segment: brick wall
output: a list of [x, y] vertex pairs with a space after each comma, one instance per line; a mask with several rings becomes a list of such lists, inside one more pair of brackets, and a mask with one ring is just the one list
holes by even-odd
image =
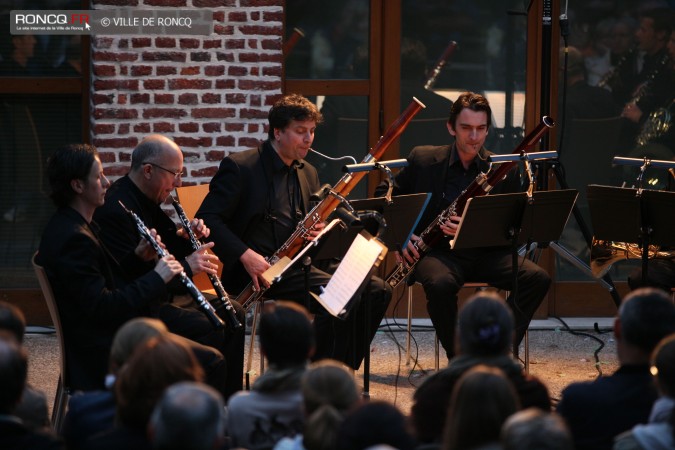
[[214, 12], [214, 30], [211, 36], [99, 36], [92, 38], [91, 117], [92, 142], [98, 147], [106, 173], [113, 179], [125, 174], [129, 169], [131, 151], [144, 136], [151, 133], [162, 133], [174, 139], [183, 150], [186, 170], [184, 184], [200, 184], [208, 182], [215, 173], [221, 159], [230, 152], [255, 146], [266, 137], [267, 114], [269, 107], [281, 93], [283, 0], [93, 0], [93, 9], [140, 8], [205, 8]]

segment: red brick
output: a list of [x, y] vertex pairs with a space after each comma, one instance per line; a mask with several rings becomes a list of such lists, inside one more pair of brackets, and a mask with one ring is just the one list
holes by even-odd
[[144, 76], [148, 76], [152, 75], [152, 70], [153, 70], [151, 66], [143, 65], [135, 65], [131, 67], [131, 75], [137, 77]]
[[232, 136], [220, 136], [216, 138], [216, 145], [219, 146], [230, 147], [234, 146], [235, 142], [234, 137]]
[[185, 93], [178, 96], [178, 103], [184, 105], [193, 105], [198, 104], [198, 95], [194, 93]]
[[187, 5], [186, 0], [144, 0], [144, 5], [147, 6], [173, 7], [184, 7]]
[[124, 76], [128, 75], [128, 66], [125, 65], [120, 67], [120, 75]]
[[252, 11], [250, 15], [252, 21], [259, 21], [261, 16], [259, 11]]
[[243, 91], [260, 90], [271, 90], [280, 89], [281, 85], [280, 81], [268, 81], [258, 80], [242, 79], [237, 80], [237, 87]]
[[258, 95], [249, 95], [249, 102], [250, 106], [261, 106], [261, 97]]
[[212, 167], [208, 167], [200, 169], [190, 171], [190, 176], [195, 177], [207, 177], [212, 178], [216, 173], [218, 169], [217, 167], [213, 166]]
[[133, 137], [123, 138], [101, 139], [94, 139], [93, 143], [96, 147], [111, 148], [132, 148], [136, 146], [137, 142], [137, 138]]
[[118, 94], [117, 103], [121, 105], [123, 105], [127, 104], [127, 95], [125, 94]]
[[225, 67], [223, 66], [206, 66], [204, 69], [204, 74], [207, 76], [220, 76], [224, 75], [225, 71]]
[[155, 94], [154, 97], [154, 102], [157, 104], [174, 104], [174, 95], [172, 94]]
[[211, 60], [211, 53], [209, 52], [194, 52], [190, 54], [190, 61], [199, 62], [207, 62]]
[[207, 104], [215, 104], [220, 103], [222, 97], [218, 94], [212, 93], [204, 93], [201, 98], [201, 102]]
[[225, 48], [229, 50], [240, 49], [244, 49], [245, 47], [245, 40], [243, 39], [229, 39], [225, 41]]
[[99, 158], [102, 163], [112, 163], [116, 161], [116, 154], [113, 152], [99, 152], [98, 154]]
[[127, 164], [122, 165], [109, 165], [105, 167], [105, 175], [110, 178], [111, 177], [120, 177], [125, 175], [129, 172], [129, 168]]
[[257, 133], [259, 130], [259, 125], [257, 124], [248, 124], [247, 127], [247, 132], [250, 133]]
[[176, 46], [176, 39], [168, 37], [159, 37], [155, 38], [155, 46], [158, 48], [175, 48]]
[[221, 132], [222, 127], [220, 123], [218, 122], [213, 122], [209, 123], [206, 123], [202, 124], [202, 130], [207, 133], [212, 133]]
[[248, 70], [246, 67], [238, 66], [232, 66], [228, 67], [228, 74], [229, 76], [238, 77], [245, 76], [248, 74]]
[[214, 27], [214, 33], [220, 35], [232, 35], [234, 32], [234, 28], [231, 26], [225, 26], [217, 24]]
[[253, 7], [274, 6], [282, 6], [282, 2], [279, 0], [240, 0], [240, 7]]
[[205, 157], [206, 161], [221, 161], [225, 156], [225, 151], [213, 150], [211, 151], [206, 152]]
[[142, 94], [138, 93], [140, 94], [133, 94], [130, 96], [130, 100], [131, 104], [146, 104], [150, 103], [150, 95], [146, 93], [142, 93]]
[[122, 49], [123, 48], [129, 48], [129, 39], [120, 39], [118, 42], [118, 48]]
[[195, 118], [228, 118], [235, 117], [235, 110], [231, 108], [196, 108], [191, 111], [191, 116]]
[[91, 99], [92, 102], [94, 102], [94, 105], [104, 105], [108, 104], [109, 105], [113, 103], [115, 99], [115, 94], [92, 94]]
[[115, 128], [116, 127], [112, 124], [97, 124], [93, 126], [93, 128], [94, 134], [97, 135], [110, 134], [114, 132]]
[[138, 90], [139, 86], [138, 80], [107, 79], [108, 80], [94, 80], [94, 89], [98, 91], [103, 90]]
[[180, 132], [189, 133], [195, 133], [199, 131], [199, 125], [196, 123], [178, 123], [178, 128]]
[[183, 49], [194, 49], [199, 48], [200, 42], [198, 39], [192, 39], [184, 38], [179, 40], [180, 48]]
[[[213, 14], [213, 20], [216, 22], [223, 22], [225, 19], [225, 15], [224, 11], [214, 11]], [[215, 0], [213, 1], [218, 1], [216, 0]], [[217, 6], [222, 6], [220, 5], [219, 5]]]
[[144, 48], [149, 47], [152, 45], [152, 41], [150, 38], [144, 37], [135, 37], [131, 39], [131, 44], [133, 48]]
[[150, 80], [146, 80], [143, 82], [143, 86], [145, 89], [156, 90], [160, 90], [165, 88], [165, 81], [161, 79], [154, 79]]
[[267, 50], [280, 50], [281, 48], [281, 38], [276, 38], [278, 39], [264, 39], [260, 41], [261, 48]]
[[184, 76], [195, 75], [199, 75], [200, 73], [200, 67], [194, 66], [190, 67], [181, 68], [180, 73], [180, 75], [186, 75]]
[[228, 132], [239, 132], [244, 130], [244, 124], [242, 123], [226, 123], [225, 126], [225, 130]]
[[216, 59], [219, 61], [233, 62], [234, 60], [234, 55], [235, 54], [231, 53], [218, 52], [217, 54], [216, 52]]
[[231, 79], [218, 79], [217, 81], [216, 79], [216, 84], [215, 88], [218, 89], [234, 89], [236, 84], [235, 80]]
[[129, 62], [138, 60], [138, 55], [134, 53], [105, 52], [99, 51], [95, 51], [93, 55], [93, 61], [97, 62], [102, 61], [119, 61], [117, 62], [125, 61]]
[[138, 116], [138, 112], [134, 109], [127, 109], [105, 108], [95, 108], [93, 114], [95, 119], [136, 119]]
[[236, 6], [236, 0], [193, 0], [192, 5], [194, 7], [231, 7]]
[[126, 149], [119, 152], [118, 153], [118, 158], [120, 162], [130, 162], [131, 160], [132, 149]]
[[233, 11], [228, 14], [228, 21], [231, 22], [247, 22], [248, 18], [246, 12], [242, 11]]
[[93, 71], [94, 75], [101, 77], [111, 77], [116, 75], [116, 67], [111, 65], [94, 64]]
[[243, 137], [239, 139], [238, 144], [240, 147], [247, 148], [252, 148], [256, 147], [260, 145], [260, 141], [261, 140], [250, 137]]
[[142, 123], [134, 125], [134, 132], [139, 133], [150, 133], [151, 129], [149, 124], [147, 123]]
[[281, 26], [273, 26], [251, 25], [243, 25], [238, 27], [240, 32], [245, 35], [265, 35], [269, 36], [274, 35], [281, 35]]
[[174, 75], [178, 73], [177, 68], [174, 66], [157, 66], [156, 69], [156, 76]]
[[228, 104], [242, 104], [246, 103], [246, 94], [240, 93], [234, 93], [232, 94], [226, 94], [225, 97], [225, 102]]
[[186, 116], [187, 113], [182, 109], [170, 108], [148, 108], [143, 111], [142, 117], [147, 119], [150, 118], [180, 118]]
[[97, 0], [95, 1], [96, 5], [101, 5], [122, 6], [138, 6], [139, 2], [139, 0]]
[[259, 76], [259, 66], [253, 66], [255, 67], [251, 67], [250, 72], [250, 76], [257, 77]]
[[206, 80], [186, 79], [175, 79], [168, 81], [168, 88], [172, 90], [191, 89], [211, 89], [212, 85], [211, 81]]
[[202, 46], [205, 49], [207, 49], [222, 48], [223, 44], [223, 40], [204, 40]]
[[281, 66], [276, 66], [272, 67], [264, 67], [262, 68], [262, 72], [263, 76], [276, 77], [281, 77], [282, 75], [282, 71]]
[[124, 124], [120, 124], [118, 127], [118, 134], [124, 135], [129, 134], [130, 124], [126, 123]]
[[93, 48], [98, 49], [102, 49], [111, 48], [112, 45], [114, 40], [110, 37], [97, 37], [92, 40], [93, 44]]
[[248, 39], [247, 41], [248, 47], [246, 48], [253, 49], [257, 49], [258, 47], [258, 39], [256, 38], [254, 39]]
[[212, 147], [212, 138], [208, 137], [201, 137], [197, 138], [176, 136], [174, 140], [179, 146], [184, 147], [194, 148], [201, 147]]
[[154, 123], [152, 124], [153, 132], [156, 133], [171, 133], [175, 132], [175, 125], [171, 123], [165, 122], [157, 122], [159, 123]]
[[179, 52], [142, 52], [142, 61], [163, 61], [182, 62], [186, 62], [186, 54]]

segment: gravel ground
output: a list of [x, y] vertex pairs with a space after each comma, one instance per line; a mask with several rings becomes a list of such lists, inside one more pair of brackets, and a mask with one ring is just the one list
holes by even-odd
[[[554, 402], [559, 398], [561, 390], [571, 382], [592, 380], [599, 375], [599, 369], [604, 374], [610, 374], [617, 369], [616, 346], [611, 332], [598, 333], [593, 329], [592, 320], [585, 320], [580, 324], [569, 323], [571, 327], [585, 334], [575, 335], [566, 331], [560, 322], [549, 320], [540, 325], [535, 320], [529, 332], [529, 368], [531, 373], [541, 379], [548, 387]], [[369, 390], [370, 398], [389, 401], [396, 404], [404, 413], [409, 414], [414, 391], [434, 369], [434, 333], [429, 330], [427, 321], [423, 321], [413, 329], [412, 356], [410, 365], [406, 365], [406, 335], [404, 326], [391, 323], [383, 325], [375, 338], [371, 347]], [[57, 338], [52, 334], [38, 334], [28, 333], [25, 342], [29, 355], [29, 382], [35, 387], [44, 391], [50, 401], [54, 398], [59, 371], [59, 354]], [[363, 366], [355, 375], [358, 385], [364, 386]], [[611, 319], [602, 319], [600, 328], [606, 332], [611, 326]], [[258, 369], [259, 359], [256, 346], [254, 369]], [[447, 359], [441, 358], [440, 367], [447, 366]], [[520, 355], [524, 356], [524, 350], [521, 345]], [[597, 351], [598, 364], [594, 356]]]

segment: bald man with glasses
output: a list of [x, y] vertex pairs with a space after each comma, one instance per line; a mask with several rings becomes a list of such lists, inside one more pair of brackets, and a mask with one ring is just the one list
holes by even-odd
[[[136, 225], [121, 207], [119, 201], [138, 215], [148, 228], [157, 230], [165, 247], [182, 265], [187, 275], [191, 277], [201, 272], [216, 274], [217, 268], [216, 257], [208, 251], [214, 244], [207, 243], [195, 251], [185, 233], [179, 232], [175, 223], [160, 207], [170, 196], [175, 188], [181, 186], [184, 169], [182, 151], [176, 143], [162, 135], [154, 134], [144, 138], [132, 152], [131, 167], [129, 173], [112, 184], [106, 195], [105, 204], [96, 211], [93, 219], [100, 227], [100, 239], [115, 259], [122, 261], [133, 251], [140, 238]], [[224, 393], [226, 397], [242, 388], [244, 333], [243, 327], [239, 330], [215, 330], [206, 317], [194, 307], [181, 307], [172, 302], [161, 305], [159, 316], [172, 332], [220, 350], [226, 358], [228, 368], [227, 385]], [[132, 281], [152, 269], [151, 264], [142, 261], [124, 266], [126, 276]], [[201, 220], [193, 220], [190, 227], [198, 239], [209, 237], [210, 231]], [[170, 294], [174, 300], [185, 296], [187, 292], [179, 280], [173, 280], [169, 287]], [[236, 302], [232, 302], [240, 323], [245, 324], [244, 311]]]

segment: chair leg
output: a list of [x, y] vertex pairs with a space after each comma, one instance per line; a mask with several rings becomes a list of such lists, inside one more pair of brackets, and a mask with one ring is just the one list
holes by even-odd
[[407, 323], [406, 346], [406, 366], [410, 366], [411, 356], [411, 330], [412, 312], [413, 290], [413, 286], [411, 285], [407, 287], [408, 300], [407, 307]]
[[524, 337], [524, 351], [525, 355], [524, 356], [525, 368], [524, 366], [525, 372], [529, 374], [529, 330], [526, 330]]
[[[255, 302], [254, 306], [253, 321], [251, 326], [251, 330], [245, 375], [245, 384], [246, 390], [250, 390], [251, 378], [254, 374], [252, 369], [255, 344], [255, 339], [256, 337], [258, 320], [263, 308], [263, 301], [261, 300]], [[262, 372], [263, 368], [262, 357], [261, 353], [261, 362], [260, 367]]]
[[434, 366], [436, 371], [440, 370], [439, 369], [439, 350], [440, 352], [439, 345], [439, 341], [438, 336], [435, 332], [434, 335], [434, 346], [435, 358], [435, 362]]
[[60, 433], [65, 415], [69, 396], [67, 390], [63, 385], [61, 375], [59, 375], [53, 407], [51, 420], [52, 426], [56, 433]]

